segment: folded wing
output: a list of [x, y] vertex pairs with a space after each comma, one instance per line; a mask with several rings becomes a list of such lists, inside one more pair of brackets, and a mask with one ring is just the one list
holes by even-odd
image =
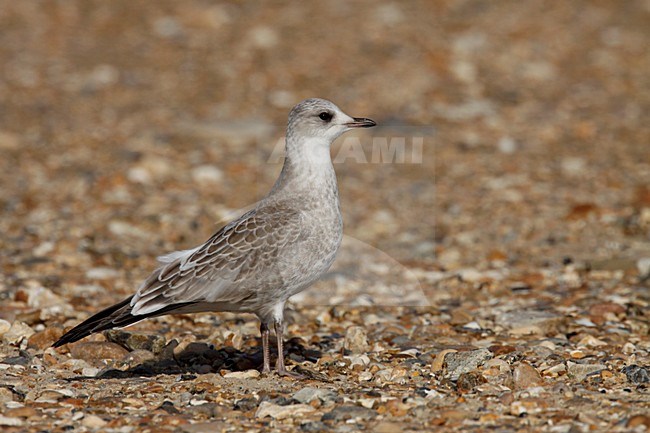
[[279, 254], [288, 246], [299, 239], [301, 235], [301, 213], [294, 209], [274, 207], [261, 207], [247, 213], [224, 227], [202, 245], [195, 249], [175, 252], [159, 258], [161, 266], [144, 281], [130, 302], [132, 316], [149, 315], [163, 309], [168, 310], [175, 304], [202, 303], [235, 303], [249, 296], [253, 277], [260, 280], [273, 277]]

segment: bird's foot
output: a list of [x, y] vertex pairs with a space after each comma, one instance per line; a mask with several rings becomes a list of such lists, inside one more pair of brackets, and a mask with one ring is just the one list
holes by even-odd
[[280, 377], [290, 377], [297, 380], [301, 380], [306, 379], [306, 376], [302, 374], [288, 370], [285, 368], [281, 369], [277, 369], [279, 370], [277, 372]]

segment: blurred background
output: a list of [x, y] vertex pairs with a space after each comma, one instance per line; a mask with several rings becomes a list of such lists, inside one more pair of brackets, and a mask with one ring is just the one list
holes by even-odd
[[0, 218], [1, 290], [8, 299], [21, 285], [44, 285], [79, 306], [107, 304], [130, 293], [155, 265], [155, 255], [194, 246], [209, 237], [221, 221], [266, 194], [282, 165], [270, 157], [282, 136], [289, 109], [305, 97], [329, 98], [351, 115], [374, 118], [380, 126], [358, 137], [368, 156], [376, 138], [403, 137], [408, 147], [415, 136], [423, 139], [422, 157], [419, 161], [364, 163], [347, 158], [336, 164], [347, 238], [341, 257], [325, 285], [335, 292], [312, 291], [302, 302], [412, 303], [424, 306], [442, 296], [459, 296], [445, 281], [452, 272], [461, 272], [467, 281], [521, 281], [534, 286], [544, 271], [582, 260], [605, 269], [636, 270], [642, 257], [649, 257], [650, 205], [650, 4], [647, 0], [546, 2], [449, 0], [393, 2], [374, 1], [272, 2], [154, 1], [0, 1]]

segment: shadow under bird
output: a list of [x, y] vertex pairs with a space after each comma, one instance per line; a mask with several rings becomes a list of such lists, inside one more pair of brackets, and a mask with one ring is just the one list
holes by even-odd
[[117, 327], [124, 327], [148, 318], [170, 314], [226, 311], [255, 313], [259, 319], [263, 350], [263, 373], [270, 373], [269, 337], [271, 324], [275, 330], [278, 352], [276, 367], [279, 376], [302, 376], [285, 368], [283, 349], [283, 316], [285, 303], [292, 296], [306, 289], [328, 270], [342, 241], [342, 222], [336, 177], [330, 154], [330, 146], [335, 139], [350, 129], [376, 126], [373, 120], [348, 116], [330, 101], [315, 98], [302, 101], [291, 110], [287, 124], [285, 161], [280, 175], [269, 193], [251, 210], [223, 227], [204, 243], [193, 249], [173, 252], [158, 258], [160, 265], [140, 286], [134, 295], [92, 316], [63, 335], [53, 346], [58, 347], [81, 339], [93, 333]]

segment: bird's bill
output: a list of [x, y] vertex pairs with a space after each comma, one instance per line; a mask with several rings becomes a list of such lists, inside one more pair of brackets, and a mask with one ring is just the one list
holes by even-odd
[[376, 122], [370, 119], [366, 118], [353, 118], [353, 122], [347, 122], [345, 125], [351, 128], [366, 128], [376, 126]]

